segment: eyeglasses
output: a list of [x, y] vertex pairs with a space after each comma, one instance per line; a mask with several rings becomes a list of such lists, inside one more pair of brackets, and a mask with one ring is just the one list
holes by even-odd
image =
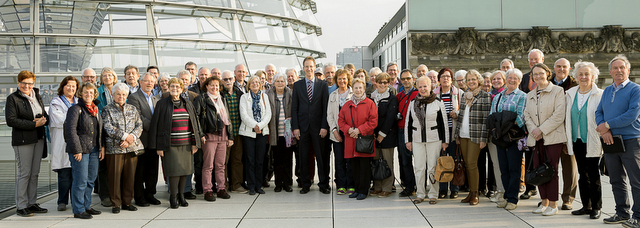
[[33, 87], [35, 83], [30, 83], [20, 82], [18, 83], [24, 86]]
[[232, 78], [224, 78], [221, 80], [226, 81], [231, 81], [234, 79]]
[[389, 82], [387, 81], [383, 81], [379, 82], [376, 83], [380, 84], [389, 84]]

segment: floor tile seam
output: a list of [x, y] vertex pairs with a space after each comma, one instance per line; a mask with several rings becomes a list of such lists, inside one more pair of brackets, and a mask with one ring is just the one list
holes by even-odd
[[145, 223], [142, 227], [144, 227], [150, 223], [155, 220], [161, 215], [165, 213], [169, 208], [165, 208], [161, 213], [159, 213], [151, 219]]
[[243, 215], [238, 222], [236, 226], [236, 228], [239, 227], [242, 222], [246, 217], [249, 212], [255, 204], [258, 199], [259, 198], [261, 194], [258, 194], [254, 199], [250, 206], [247, 209]]
[[[409, 200], [417, 210], [422, 216], [429, 226], [433, 228], [433, 226], [429, 220], [426, 216], [418, 206], [418, 205], [412, 202], [411, 196], [404, 197], [408, 199], [410, 199]], [[396, 181], [399, 183], [401, 183], [401, 179], [400, 181], [397, 177], [398, 176], [394, 177], [395, 181]], [[403, 185], [400, 185], [400, 189], [399, 187], [396, 191], [404, 190], [402, 186]]]

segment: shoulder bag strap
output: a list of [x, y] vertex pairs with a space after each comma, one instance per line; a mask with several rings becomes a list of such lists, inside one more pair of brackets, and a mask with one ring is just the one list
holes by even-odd
[[349, 109], [350, 107], [350, 115], [352, 120], [352, 124], [353, 126], [351, 127], [355, 128], [355, 123], [353, 117], [353, 112], [352, 108], [354, 107], [350, 106]]

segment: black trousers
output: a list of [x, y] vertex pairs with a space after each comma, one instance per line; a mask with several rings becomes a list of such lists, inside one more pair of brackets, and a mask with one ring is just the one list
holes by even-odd
[[[272, 146], [268, 145], [267, 145], [265, 153], [265, 155], [263, 163], [263, 169], [264, 181], [267, 182], [271, 180], [273, 178], [274, 174], [274, 158]], [[269, 135], [268, 138], [273, 136]]]
[[108, 168], [107, 164], [106, 159], [101, 160], [103, 161], [99, 161], [98, 171], [98, 175], [96, 180], [95, 183], [95, 187], [97, 190], [100, 199], [102, 200], [106, 199], [110, 199], [110, 194], [108, 182]]
[[145, 149], [145, 153], [138, 157], [138, 162], [136, 168], [134, 183], [134, 198], [137, 202], [145, 197], [151, 197], [156, 194], [156, 187], [158, 180], [159, 157], [156, 151], [157, 150]]
[[[530, 162], [533, 157], [533, 147], [529, 147], [529, 151], [524, 151], [525, 163], [525, 170], [529, 168], [529, 166]], [[536, 190], [536, 186], [531, 185], [529, 184], [525, 184], [526, 189], [525, 192], [529, 192], [535, 190]]]
[[362, 194], [368, 194], [371, 182], [371, 167], [370, 163], [372, 158], [366, 157], [356, 157], [351, 159], [353, 170], [352, 168], [353, 173], [354, 183], [356, 192]]
[[478, 158], [479, 180], [479, 191], [487, 190], [488, 191], [495, 191], [497, 188], [495, 181], [495, 176], [493, 170], [493, 162], [489, 155], [488, 147], [486, 147], [481, 150]]
[[293, 147], [286, 147], [285, 137], [278, 137], [277, 146], [271, 146], [271, 151], [273, 155], [274, 161], [275, 186], [279, 187], [292, 186], [293, 183], [292, 178], [292, 167]]
[[600, 210], [602, 206], [602, 196], [600, 176], [598, 165], [599, 165], [600, 157], [586, 157], [587, 150], [586, 143], [584, 143], [578, 138], [577, 142], [573, 143], [574, 148], [573, 149], [578, 169], [579, 177], [578, 184], [580, 195], [584, 208], [589, 208], [595, 210]]
[[325, 153], [324, 147], [326, 138], [321, 138], [318, 132], [310, 131], [300, 132], [300, 140], [298, 141], [299, 147], [300, 169], [300, 175], [299, 177], [303, 187], [311, 188], [311, 181], [309, 177], [310, 174], [309, 169], [309, 156], [311, 156], [311, 148], [314, 151], [316, 158], [318, 172], [317, 173], [319, 180], [318, 186], [321, 188], [329, 188], [329, 154]]

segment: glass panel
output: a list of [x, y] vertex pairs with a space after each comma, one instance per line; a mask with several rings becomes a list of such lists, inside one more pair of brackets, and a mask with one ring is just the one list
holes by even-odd
[[317, 36], [314, 34], [307, 35], [307, 34], [299, 32], [295, 32], [303, 48], [314, 50], [321, 52], [325, 52], [324, 51]]
[[215, 6], [233, 8], [241, 8], [239, 3], [238, 0], [157, 0], [157, 2], [172, 2], [186, 4], [204, 5], [211, 6]]
[[[147, 35], [146, 14], [145, 5], [115, 4], [109, 3], [70, 1], [43, 0], [41, 4], [39, 31], [45, 33], [60, 33], [83, 34], [102, 34], [125, 35]], [[109, 20], [111, 16], [111, 23]]]
[[17, 73], [23, 70], [30, 70], [31, 68], [30, 60], [31, 54], [31, 38], [24, 38], [18, 37], [12, 38], [4, 37], [0, 39], [0, 72], [5, 73]]
[[234, 24], [233, 15], [229, 13], [204, 11], [193, 9], [172, 7], [158, 6], [153, 8], [156, 24], [159, 36], [163, 37], [196, 38], [229, 41], [243, 41], [244, 38], [236, 23]]
[[78, 72], [87, 67], [98, 69], [108, 66], [113, 68], [118, 72], [123, 72], [124, 67], [130, 64], [137, 66], [146, 66], [149, 64], [148, 47], [148, 41], [144, 40], [99, 39], [75, 38], [38, 38], [37, 43], [40, 49], [40, 66], [42, 72]]
[[31, 32], [30, 23], [30, 8], [31, 4], [30, 1], [3, 1], [0, 6], [0, 33], [26, 33]]
[[274, 55], [262, 53], [245, 52], [245, 56], [247, 60], [248, 64], [248, 68], [252, 75], [258, 70], [264, 70], [266, 65], [270, 64], [274, 64], [278, 73], [285, 75], [286, 69], [291, 68], [296, 69], [297, 72], [301, 69], [298, 62], [298, 58], [294, 55]]
[[157, 41], [155, 42], [158, 65], [161, 66], [161, 72], [166, 72], [174, 76], [179, 70], [184, 69], [184, 64], [189, 61], [193, 61], [200, 67], [218, 68], [222, 70], [233, 70], [235, 66], [240, 63], [245, 63], [242, 53], [236, 46], [235, 44], [213, 43], [197, 43], [189, 42], [167, 41]]
[[241, 23], [246, 37], [249, 42], [253, 42], [266, 43], [290, 46], [300, 47], [299, 43], [296, 40], [293, 29], [290, 26], [284, 27], [281, 21], [263, 17], [255, 16], [245, 16]]
[[289, 7], [292, 9], [296, 16], [296, 18], [311, 24], [318, 26], [320, 26], [320, 25], [312, 11], [310, 9], [306, 10], [302, 10], [298, 8], [294, 7]]
[[248, 10], [256, 11], [261, 12], [277, 15], [289, 17], [295, 17], [287, 0], [241, 0], [242, 8]]

